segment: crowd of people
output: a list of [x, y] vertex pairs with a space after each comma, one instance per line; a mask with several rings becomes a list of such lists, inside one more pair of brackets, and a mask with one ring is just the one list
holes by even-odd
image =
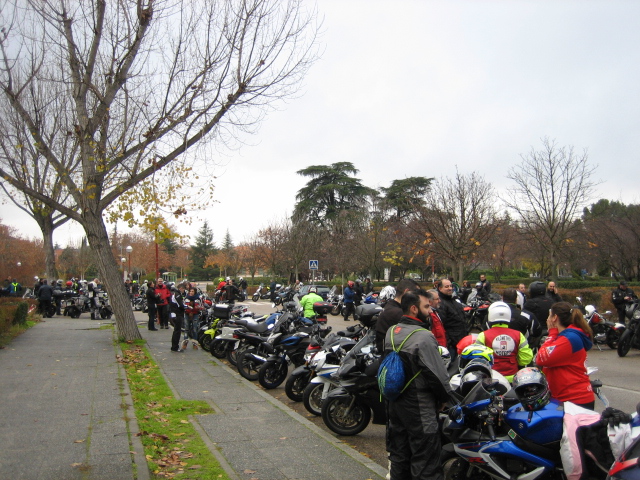
[[[472, 293], [466, 280], [459, 289], [449, 277], [436, 281], [434, 289], [426, 291], [411, 279], [403, 279], [397, 284], [395, 297], [387, 302], [376, 323], [376, 348], [385, 355], [396, 350], [404, 361], [406, 376], [418, 375], [397, 400], [388, 400], [387, 449], [389, 454], [391, 479], [409, 478], [422, 479], [441, 478], [440, 439], [438, 432], [438, 413], [444, 406], [459, 403], [461, 394], [453, 389], [443, 362], [443, 351], [450, 357], [461, 356], [460, 365], [474, 357], [479, 364], [484, 362], [506, 382], [512, 381], [522, 368], [531, 367], [538, 385], [534, 385], [530, 408], [535, 408], [536, 403], [553, 398], [589, 409], [594, 409], [595, 399], [586, 368], [587, 353], [592, 346], [592, 332], [580, 309], [563, 300], [554, 282], [533, 281], [527, 290], [523, 283], [516, 288], [506, 288], [487, 309], [487, 329], [469, 336], [463, 301]], [[490, 283], [483, 274], [474, 288], [476, 297], [485, 298], [493, 291]], [[618, 292], [613, 294], [628, 302], [634, 294], [622, 281]], [[545, 326], [547, 331], [545, 343], [538, 345]], [[401, 343], [413, 330], [417, 330], [407, 343]], [[400, 350], [393, 349], [400, 343]]]

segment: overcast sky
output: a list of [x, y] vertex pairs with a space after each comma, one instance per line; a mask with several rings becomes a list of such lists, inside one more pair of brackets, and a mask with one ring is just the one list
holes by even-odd
[[[308, 181], [294, 172], [308, 166], [349, 160], [359, 169], [361, 182], [370, 187], [388, 186], [392, 180], [411, 176], [452, 177], [457, 169], [464, 175], [478, 170], [499, 191], [509, 184], [505, 176], [532, 147], [541, 148], [541, 137], [554, 138], [559, 146], [573, 146], [579, 153], [586, 148], [591, 164], [598, 165], [597, 179], [602, 181], [594, 197], [640, 204], [640, 152], [640, 1], [447, 0], [431, 1], [317, 0], [318, 13], [323, 20], [320, 57], [305, 79], [300, 95], [267, 116], [257, 135], [250, 137], [239, 151], [211, 155], [226, 165], [216, 169], [216, 206], [199, 214], [189, 232], [194, 238], [205, 217], [214, 228], [214, 241], [221, 242], [227, 228], [236, 244], [273, 221], [291, 214], [296, 193]], [[28, 237], [41, 236], [35, 222], [12, 208], [3, 205], [0, 218]], [[63, 246], [82, 237], [82, 230], [66, 225], [56, 231], [55, 240]]]

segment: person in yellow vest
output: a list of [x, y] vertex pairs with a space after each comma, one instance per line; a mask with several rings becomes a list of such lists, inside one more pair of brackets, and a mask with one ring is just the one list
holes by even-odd
[[475, 343], [484, 345], [493, 349], [494, 353], [494, 362], [493, 369], [499, 372], [511, 382], [515, 374], [522, 367], [529, 365], [533, 359], [533, 353], [524, 335], [519, 331], [509, 327], [512, 314], [508, 304], [504, 302], [494, 302], [489, 306], [487, 323], [490, 328], [479, 334]]
[[306, 296], [305, 294], [300, 301], [300, 303], [304, 310], [304, 317], [309, 318], [315, 317], [316, 313], [313, 308], [314, 303], [324, 301], [321, 296], [317, 294], [317, 287], [313, 286], [309, 288], [309, 292]]

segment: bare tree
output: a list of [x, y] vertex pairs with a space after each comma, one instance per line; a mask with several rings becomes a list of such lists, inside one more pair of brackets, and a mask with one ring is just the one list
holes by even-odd
[[[76, 210], [33, 188], [4, 168], [0, 168], [0, 175], [9, 184], [79, 223], [85, 231], [100, 272], [113, 300], [119, 338], [130, 340], [140, 338], [126, 294], [119, 277], [117, 263], [111, 254], [103, 214], [119, 197], [171, 163], [191, 162], [211, 141], [223, 146], [234, 142], [240, 132], [253, 132], [272, 103], [293, 94], [314, 58], [316, 27], [299, 0], [217, 0], [187, 1], [140, 0], [125, 2], [54, 0], [12, 0], [0, 6], [0, 102], [4, 103], [3, 110], [14, 110], [31, 134], [30, 141], [62, 180]], [[49, 131], [39, 118], [52, 98], [66, 98], [69, 111], [56, 132]], [[58, 144], [63, 136], [74, 138], [80, 167], [71, 171], [61, 156]], [[49, 93], [44, 99], [31, 94], [36, 90]], [[184, 212], [179, 204], [175, 212]]]
[[537, 151], [533, 149], [526, 155], [521, 155], [522, 162], [510, 170], [507, 177], [516, 184], [508, 189], [505, 199], [506, 204], [516, 213], [523, 232], [529, 239], [545, 249], [548, 268], [542, 275], [557, 276], [557, 268], [563, 252], [574, 236], [581, 232], [578, 220], [583, 208], [590, 199], [597, 183], [591, 179], [595, 170], [594, 166], [589, 165], [587, 152], [576, 154], [572, 147], [558, 147], [554, 141], [544, 138], [542, 142], [542, 149]]
[[465, 266], [492, 237], [495, 233], [493, 222], [496, 214], [491, 184], [487, 182], [476, 171], [466, 176], [457, 172], [454, 178], [440, 178], [432, 187], [425, 201], [425, 207], [419, 210], [416, 220], [408, 225], [422, 235], [423, 243], [428, 250], [448, 260], [458, 280], [462, 280]]

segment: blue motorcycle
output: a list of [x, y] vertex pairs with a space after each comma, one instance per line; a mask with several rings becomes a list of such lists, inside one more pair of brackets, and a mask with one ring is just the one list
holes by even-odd
[[547, 405], [537, 411], [527, 411], [517, 404], [505, 410], [504, 397], [497, 394], [485, 380], [477, 383], [465, 397], [461, 404], [444, 417], [443, 434], [451, 442], [443, 447], [446, 460], [444, 464], [446, 478], [451, 480], [466, 479], [487, 479], [491, 478], [509, 480], [514, 478], [532, 480], [541, 478], [560, 479], [564, 478], [560, 456], [560, 441], [562, 437], [564, 412], [562, 403], [552, 399]]

